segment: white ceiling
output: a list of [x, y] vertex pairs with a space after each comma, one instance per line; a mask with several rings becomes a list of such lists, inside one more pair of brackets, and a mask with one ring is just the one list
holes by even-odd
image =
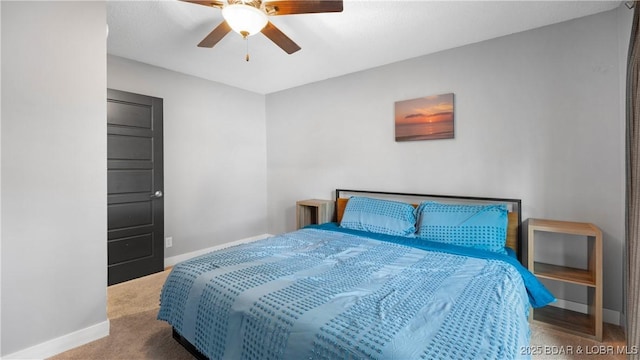
[[249, 37], [250, 62], [244, 60], [247, 44], [238, 34], [231, 32], [213, 48], [199, 48], [195, 46], [223, 19], [219, 9], [172, 0], [155, 1], [107, 1], [107, 20], [109, 28], [108, 53], [263, 94], [269, 93], [390, 63], [547, 25], [610, 10], [620, 5], [621, 1], [472, 1], [344, 0], [344, 11], [340, 13], [291, 15], [270, 17], [270, 21], [303, 48], [290, 56], [261, 34]]

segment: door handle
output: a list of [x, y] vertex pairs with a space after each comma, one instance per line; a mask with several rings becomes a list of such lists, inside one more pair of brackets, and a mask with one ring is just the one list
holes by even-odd
[[149, 197], [153, 198], [161, 198], [163, 196], [163, 192], [159, 190], [156, 190], [158, 191], [154, 191], [156, 192]]

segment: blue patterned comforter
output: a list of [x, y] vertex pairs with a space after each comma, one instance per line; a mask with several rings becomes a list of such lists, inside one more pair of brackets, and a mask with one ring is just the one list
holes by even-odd
[[530, 302], [538, 306], [554, 299], [508, 260], [482, 256], [461, 254], [459, 249], [447, 252], [447, 249], [425, 250], [401, 243], [407, 238], [386, 237], [374, 239], [363, 233], [344, 231], [332, 226], [305, 229], [218, 251], [175, 265], [162, 290], [158, 319], [166, 321], [199, 350], [211, 359], [496, 359], [519, 358], [529, 340], [528, 314]]

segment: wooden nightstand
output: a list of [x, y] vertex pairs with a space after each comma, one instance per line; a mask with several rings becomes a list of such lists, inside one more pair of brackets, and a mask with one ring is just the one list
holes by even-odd
[[311, 224], [320, 224], [332, 221], [334, 214], [334, 201], [329, 200], [310, 199], [308, 200], [296, 201], [296, 220], [297, 230]]
[[[544, 322], [567, 332], [597, 340], [602, 342], [602, 232], [598, 227], [590, 223], [584, 223], [537, 219], [529, 219], [527, 243], [524, 256], [528, 269], [539, 278], [586, 286], [588, 290], [588, 313], [586, 314], [551, 306], [536, 309], [532, 309], [531, 318], [536, 321]], [[536, 232], [546, 232], [584, 236], [587, 248], [588, 260], [587, 270], [539, 262], [535, 260]]]

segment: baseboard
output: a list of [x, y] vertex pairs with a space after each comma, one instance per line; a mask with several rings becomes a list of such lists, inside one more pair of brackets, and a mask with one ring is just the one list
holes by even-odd
[[2, 360], [17, 359], [45, 359], [77, 347], [81, 346], [109, 335], [109, 330], [110, 326], [109, 319], [103, 322], [65, 335], [8, 355], [2, 356]]
[[181, 262], [213, 251], [218, 250], [237, 245], [251, 242], [263, 239], [269, 237], [274, 236], [270, 234], [262, 234], [259, 235], [234, 241], [195, 251], [184, 254], [179, 255], [165, 258], [164, 263], [165, 268], [173, 266]]
[[[557, 307], [564, 309], [570, 310], [582, 313], [587, 313], [588, 309], [588, 305], [579, 303], [561, 299], [557, 299], [555, 303], [549, 305]], [[620, 326], [622, 326], [621, 319], [621, 312], [603, 308], [603, 322], [604, 322]]]

